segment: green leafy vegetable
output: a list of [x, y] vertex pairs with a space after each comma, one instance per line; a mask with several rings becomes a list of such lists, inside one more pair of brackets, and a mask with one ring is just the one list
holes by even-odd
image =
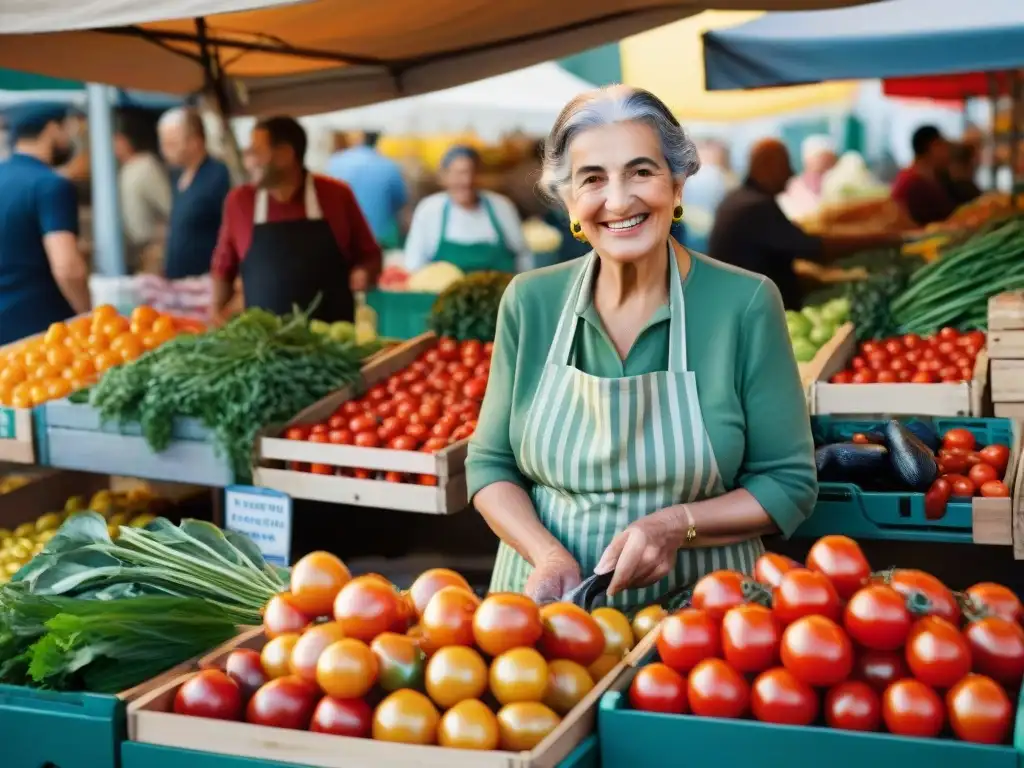
[[473, 339], [485, 342], [494, 340], [500, 299], [513, 276], [504, 273], [496, 272], [477, 272], [459, 280], [439, 295], [432, 308], [428, 321], [428, 328], [439, 336], [446, 336], [461, 340]]

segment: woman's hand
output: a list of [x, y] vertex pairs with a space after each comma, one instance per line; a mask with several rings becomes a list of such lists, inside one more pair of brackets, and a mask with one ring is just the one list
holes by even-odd
[[524, 593], [539, 605], [559, 600], [567, 592], [581, 583], [582, 579], [579, 565], [565, 549], [555, 549], [536, 561], [535, 569], [526, 582]]
[[657, 582], [666, 577], [675, 567], [678, 550], [684, 545], [688, 525], [683, 515], [673, 508], [667, 508], [646, 516], [630, 525], [613, 539], [604, 552], [594, 572], [600, 574], [615, 571], [607, 593], [612, 596], [626, 588], [643, 587]]

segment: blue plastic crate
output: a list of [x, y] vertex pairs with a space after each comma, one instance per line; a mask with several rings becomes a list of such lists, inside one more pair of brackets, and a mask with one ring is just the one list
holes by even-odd
[[[948, 503], [944, 518], [929, 521], [925, 516], [924, 493], [864, 491], [854, 483], [820, 483], [818, 498], [813, 515], [796, 531], [795, 536], [813, 538], [831, 534], [843, 534], [855, 538], [931, 542], [973, 543], [972, 500], [967, 498], [955, 498]], [[1003, 418], [921, 418], [917, 419], [901, 419], [904, 423], [915, 420], [930, 423], [940, 436], [952, 428], [966, 428], [973, 434], [980, 445], [1001, 444], [1012, 448], [1014, 437], [1012, 420]], [[846, 420], [828, 416], [812, 416], [812, 425], [815, 432], [830, 442], [849, 440], [854, 433], [878, 430], [887, 422], [874, 420]]]

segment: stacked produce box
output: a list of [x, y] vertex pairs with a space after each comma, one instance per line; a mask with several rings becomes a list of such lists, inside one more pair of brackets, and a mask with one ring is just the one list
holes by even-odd
[[988, 308], [990, 337], [989, 344], [989, 356], [991, 360], [991, 393], [995, 415], [1024, 419], [1024, 290], [996, 295], [990, 300]]

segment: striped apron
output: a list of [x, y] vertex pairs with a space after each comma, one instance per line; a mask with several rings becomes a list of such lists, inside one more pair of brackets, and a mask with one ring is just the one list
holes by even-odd
[[[562, 310], [539, 384], [528, 413], [519, 453], [520, 470], [533, 482], [531, 494], [539, 519], [579, 563], [584, 578], [592, 572], [612, 538], [634, 521], [668, 506], [722, 495], [725, 490], [701, 413], [694, 373], [687, 368], [684, 298], [677, 262], [670, 246], [670, 321], [668, 370], [621, 378], [599, 378], [575, 368], [575, 338], [579, 318], [590, 301], [598, 257], [591, 253]], [[756, 559], [765, 551], [759, 537], [718, 546], [681, 548], [673, 572], [659, 582], [644, 588], [624, 590], [604, 603], [628, 612], [665, 600], [713, 570], [732, 569], [751, 574]], [[522, 591], [533, 568], [511, 548], [501, 543], [490, 587], [491, 591]]]

